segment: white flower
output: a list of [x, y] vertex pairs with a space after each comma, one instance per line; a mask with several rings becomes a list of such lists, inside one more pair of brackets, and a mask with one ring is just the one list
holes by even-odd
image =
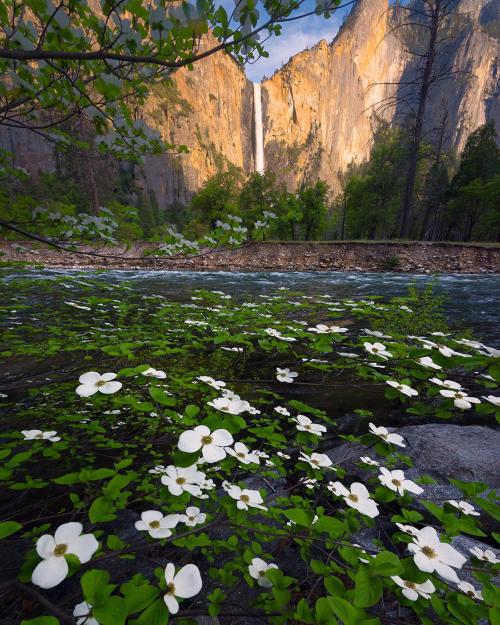
[[235, 443], [233, 448], [230, 447], [226, 448], [227, 453], [233, 456], [237, 459], [244, 464], [249, 464], [251, 463], [260, 464], [260, 460], [258, 456], [254, 452], [250, 452], [248, 448], [241, 442]]
[[473, 506], [467, 502], [463, 501], [447, 500], [447, 504], [448, 503], [459, 510], [465, 515], [480, 516], [480, 513], [475, 510], [474, 506]]
[[492, 550], [483, 550], [478, 547], [473, 547], [475, 548], [469, 549], [470, 553], [480, 560], [493, 564], [499, 563], [500, 561]]
[[250, 562], [252, 563], [248, 566], [248, 570], [251, 577], [257, 580], [259, 586], [266, 588], [272, 587], [272, 583], [270, 579], [266, 576], [266, 572], [270, 569], [276, 569], [279, 567], [273, 563], [267, 563], [263, 560], [259, 558], [255, 558]]
[[142, 372], [142, 375], [148, 377], [153, 377], [157, 379], [165, 379], [167, 374], [163, 371], [155, 369], [151, 367], [146, 370]]
[[386, 383], [394, 388], [403, 394], [407, 395], [409, 397], [416, 396], [418, 395], [418, 391], [405, 384], [399, 383], [395, 381], [390, 380], [386, 380]]
[[457, 391], [444, 389], [446, 390], [440, 390], [439, 393], [444, 397], [453, 399], [454, 406], [458, 408], [463, 410], [471, 408], [473, 403], [476, 404], [481, 403], [479, 399], [472, 397], [468, 396], [466, 392], [458, 390]]
[[173, 563], [168, 563], [165, 569], [165, 578], [167, 586], [164, 600], [170, 614], [177, 614], [179, 610], [179, 605], [176, 597], [185, 598], [191, 598], [200, 592], [202, 587], [202, 581], [199, 569], [195, 564], [188, 564], [183, 567], [175, 574], [175, 567]]
[[81, 523], [75, 522], [69, 522], [59, 526], [55, 532], [54, 536], [47, 534], [41, 536], [36, 543], [36, 550], [42, 560], [35, 568], [32, 574], [32, 583], [46, 589], [56, 586], [66, 578], [69, 569], [64, 555], [69, 554], [76, 555], [82, 564], [88, 562], [100, 545], [92, 534], [82, 534], [83, 527]]
[[322, 436], [322, 433], [327, 431], [326, 427], [320, 424], [316, 424], [311, 421], [308, 417], [299, 414], [293, 419], [296, 423], [297, 430], [302, 431], [308, 432], [318, 436]]
[[188, 453], [193, 453], [201, 449], [203, 457], [207, 462], [212, 463], [220, 461], [226, 457], [226, 452], [224, 448], [233, 444], [233, 438], [229, 431], [220, 428], [212, 433], [206, 425], [201, 425], [194, 428], [194, 430], [188, 430], [182, 433], [179, 438], [178, 445], [179, 450]]
[[80, 376], [79, 379], [80, 384], [76, 389], [77, 394], [83, 397], [88, 397], [98, 392], [98, 391], [105, 394], [112, 394], [118, 391], [122, 388], [122, 383], [117, 381], [113, 381], [116, 376], [114, 373], [105, 373], [101, 375], [97, 372], [91, 371]]
[[473, 585], [465, 581], [461, 581], [457, 584], [457, 588], [470, 597], [479, 600], [483, 600], [483, 598], [481, 590], [476, 590]]
[[314, 327], [307, 328], [308, 331], [320, 334], [335, 333], [345, 333], [349, 329], [334, 325], [318, 324]]
[[413, 539], [414, 542], [408, 545], [408, 549], [413, 555], [415, 565], [422, 571], [431, 573], [435, 571], [439, 575], [445, 580], [457, 583], [460, 581], [454, 569], [455, 568], [461, 569], [467, 559], [449, 544], [440, 542], [439, 537], [436, 531], [433, 527], [424, 527], [418, 531], [418, 533]]
[[489, 402], [498, 407], [500, 407], [500, 397], [492, 395], [488, 395], [490, 396], [486, 396], [482, 397], [485, 399]]
[[288, 368], [282, 369], [278, 368], [276, 369], [277, 373], [276, 377], [278, 381], [288, 383], [292, 383], [294, 380], [294, 378], [298, 377], [298, 373], [293, 371], [292, 371]]
[[361, 462], [362, 462], [365, 464], [372, 466], [380, 466], [380, 464], [378, 461], [374, 460], [367, 456], [365, 457], [360, 457]]
[[24, 430], [20, 432], [24, 435], [24, 440], [48, 440], [52, 442], [56, 442], [61, 440], [60, 436], [56, 436], [57, 431], [51, 431], [29, 430]]
[[381, 343], [375, 342], [376, 343], [364, 342], [364, 346], [365, 350], [369, 352], [370, 354], [378, 356], [384, 359], [389, 358], [393, 356], [391, 352], [387, 351], [385, 346]]
[[433, 377], [435, 378], [430, 378], [430, 381], [440, 386], [442, 386], [448, 389], [457, 390], [461, 389], [462, 387], [459, 383], [449, 380], [445, 380], [443, 381], [438, 378]]
[[193, 527], [200, 524], [204, 523], [206, 519], [206, 513], [201, 513], [199, 508], [194, 506], [187, 508], [184, 515], [179, 515], [179, 520], [184, 523], [188, 526]]
[[216, 409], [229, 414], [237, 415], [241, 413], [250, 409], [250, 405], [247, 401], [243, 400], [236, 396], [235, 398], [223, 397], [215, 399], [206, 403]]
[[389, 335], [386, 335], [379, 331], [374, 331], [364, 328], [363, 327], [362, 332], [368, 335], [373, 336], [377, 338], [383, 338], [388, 339], [393, 338]]
[[396, 523], [396, 525], [400, 530], [401, 531], [412, 536], [417, 536], [419, 531], [418, 529], [414, 527], [409, 525], [405, 525], [400, 523]]
[[357, 510], [361, 513], [372, 518], [378, 516], [379, 512], [377, 504], [374, 500], [370, 498], [370, 494], [366, 488], [362, 483], [356, 482], [352, 483], [349, 491], [344, 485], [339, 482], [329, 484], [329, 490], [337, 496], [342, 496], [347, 504]]
[[325, 454], [312, 453], [310, 456], [301, 451], [299, 459], [304, 461], [308, 463], [313, 469], [327, 468], [332, 465], [332, 460]]
[[164, 516], [162, 512], [153, 510], [149, 510], [141, 513], [141, 520], [135, 523], [135, 528], [139, 531], [148, 531], [150, 536], [153, 538], [166, 538], [172, 535], [171, 529], [176, 527], [180, 520], [180, 516], [177, 514], [172, 514]]
[[280, 451], [278, 451], [276, 452], [278, 456], [283, 458], [287, 460], [290, 460], [291, 456]]
[[404, 495], [405, 491], [408, 491], [418, 495], [422, 493], [423, 489], [412, 481], [405, 478], [403, 470], [395, 470], [391, 471], [384, 467], [380, 468], [381, 473], [378, 477], [379, 480], [383, 485], [392, 490], [399, 493], [400, 495]]
[[209, 376], [198, 376], [196, 379], [201, 381], [207, 384], [217, 390], [220, 390], [227, 385], [224, 381], [219, 381]]
[[83, 601], [75, 606], [73, 612], [73, 616], [75, 617], [76, 625], [100, 625], [98, 621], [92, 616], [92, 606], [85, 601]]
[[201, 487], [206, 477], [204, 473], [198, 470], [196, 464], [186, 468], [178, 467], [171, 465], [164, 470], [165, 475], [162, 475], [161, 480], [162, 484], [166, 486], [171, 494], [175, 496], [179, 496], [185, 491], [195, 496], [200, 497], [201, 493]]
[[435, 369], [437, 370], [442, 369], [442, 367], [433, 361], [431, 357], [427, 356], [423, 357], [422, 357], [417, 360], [422, 366], [429, 368]]
[[227, 492], [232, 498], [237, 500], [237, 509], [246, 510], [250, 507], [258, 508], [263, 510], [267, 510], [266, 506], [260, 505], [264, 502], [258, 490], [242, 489], [236, 485], [229, 484], [227, 487]]
[[290, 416], [290, 412], [285, 408], [280, 406], [278, 406], [274, 408], [275, 411], [285, 416]]
[[403, 437], [395, 433], [390, 433], [384, 426], [376, 427], [373, 423], [369, 423], [369, 428], [372, 433], [382, 438], [385, 442], [393, 444], [402, 447], [406, 447]]
[[431, 580], [427, 580], [423, 583], [418, 584], [407, 580], [403, 580], [400, 576], [391, 576], [391, 579], [398, 585], [403, 588], [402, 594], [409, 600], [414, 601], [420, 596], [426, 599], [429, 599], [431, 594], [436, 590]]

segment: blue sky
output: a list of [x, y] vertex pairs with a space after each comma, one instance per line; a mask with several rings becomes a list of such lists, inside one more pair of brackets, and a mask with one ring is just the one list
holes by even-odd
[[[262, 58], [251, 65], [246, 65], [246, 71], [250, 80], [257, 82], [265, 76], [269, 77], [273, 72], [288, 61], [290, 57], [306, 48], [314, 45], [322, 39], [326, 39], [329, 43], [336, 35], [345, 15], [349, 12], [350, 7], [337, 11], [328, 20], [321, 16], [314, 15], [284, 24], [281, 36], [269, 39], [264, 46], [269, 53], [269, 58]], [[305, 0], [301, 14], [313, 10], [316, 5], [316, 0]]]

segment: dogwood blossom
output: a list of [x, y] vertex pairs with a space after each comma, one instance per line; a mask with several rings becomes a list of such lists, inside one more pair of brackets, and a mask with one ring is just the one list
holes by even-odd
[[304, 452], [300, 452], [299, 459], [304, 461], [308, 463], [313, 469], [327, 468], [332, 465], [332, 460], [325, 454], [321, 454], [313, 452], [311, 455], [305, 454]]
[[204, 523], [206, 519], [206, 514], [201, 512], [198, 507], [193, 506], [186, 508], [185, 514], [179, 515], [179, 521], [184, 523], [186, 526], [193, 527], [200, 524]]
[[423, 366], [429, 368], [435, 369], [437, 370], [442, 369], [442, 367], [433, 361], [431, 357], [427, 356], [419, 358], [416, 360]]
[[337, 333], [344, 333], [349, 330], [346, 328], [334, 325], [318, 324], [314, 327], [307, 328], [308, 331], [320, 334]]
[[93, 395], [98, 392], [105, 394], [112, 394], [118, 391], [122, 388], [122, 383], [114, 380], [117, 376], [117, 374], [108, 372], [101, 375], [97, 372], [91, 371], [81, 375], [79, 378], [80, 385], [76, 389], [77, 394], [83, 397], [88, 397]]
[[381, 474], [377, 477], [381, 483], [388, 488], [402, 495], [407, 491], [418, 495], [422, 493], [423, 489], [412, 481], [405, 478], [404, 472], [401, 470], [395, 470], [391, 471], [384, 467], [380, 467]]
[[489, 402], [498, 407], [500, 407], [500, 397], [492, 395], [488, 395], [490, 396], [484, 396], [484, 400], [485, 399]]
[[403, 589], [402, 594], [408, 599], [415, 602], [420, 596], [426, 599], [429, 599], [431, 594], [436, 591], [432, 582], [429, 580], [419, 584], [406, 580], [405, 580], [398, 576], [391, 576], [391, 579], [399, 586]]
[[473, 548], [469, 549], [470, 553], [478, 559], [492, 564], [496, 564], [500, 562], [500, 560], [492, 550], [487, 549], [483, 550], [478, 547]]
[[280, 406], [278, 406], [274, 408], [275, 411], [285, 416], [290, 416], [290, 412], [285, 408]]
[[200, 425], [191, 430], [187, 430], [180, 435], [178, 443], [178, 450], [189, 453], [193, 453], [201, 449], [203, 457], [207, 462], [212, 463], [220, 461], [226, 457], [225, 447], [229, 446], [233, 444], [233, 438], [229, 431], [220, 428], [212, 433], [206, 425]]
[[373, 518], [379, 515], [379, 512], [377, 504], [371, 497], [367, 489], [362, 483], [356, 482], [352, 483], [349, 491], [341, 482], [331, 483], [331, 488], [328, 489], [338, 496], [342, 496], [347, 504], [360, 512], [360, 513]]
[[246, 400], [242, 400], [238, 397], [233, 398], [225, 397], [220, 397], [208, 402], [207, 401], [208, 405], [220, 411], [230, 414], [237, 415], [242, 413], [242, 412], [250, 410], [250, 405]]
[[449, 390], [445, 389], [438, 392], [444, 397], [453, 399], [454, 406], [463, 410], [472, 408], [472, 404], [477, 404], [482, 402], [477, 398], [468, 396], [467, 393], [462, 390]]
[[259, 490], [243, 489], [236, 485], [230, 484], [227, 487], [227, 491], [228, 495], [237, 501], [237, 509], [246, 510], [251, 507], [267, 510], [267, 507], [263, 506], [263, 500]]
[[451, 505], [456, 508], [465, 515], [480, 516], [480, 513], [475, 510], [474, 506], [473, 506], [467, 502], [463, 501], [447, 500], [447, 503]]
[[376, 427], [373, 423], [369, 423], [369, 428], [371, 433], [379, 437], [386, 442], [402, 447], [406, 447], [404, 442], [404, 438], [400, 435], [395, 433], [390, 433], [386, 427], [382, 426]]
[[258, 585], [264, 588], [271, 588], [272, 584], [271, 580], [266, 576], [267, 571], [271, 569], [276, 569], [279, 567], [273, 563], [267, 563], [260, 558], [253, 558], [250, 565], [248, 566], [248, 570], [251, 577], [257, 580]]
[[67, 562], [64, 556], [68, 554], [76, 555], [82, 564], [88, 562], [100, 545], [93, 534], [82, 534], [83, 528], [82, 524], [77, 522], [69, 522], [59, 526], [55, 532], [54, 536], [47, 534], [41, 536], [36, 542], [36, 550], [42, 560], [34, 569], [32, 575], [32, 583], [46, 589], [54, 587], [65, 579], [69, 571]]
[[75, 617], [76, 625], [101, 625], [92, 615], [92, 608], [94, 607], [85, 601], [83, 601], [75, 606], [73, 612], [73, 616]]
[[432, 377], [429, 381], [433, 382], [433, 383], [444, 387], [448, 389], [457, 390], [462, 389], [462, 386], [458, 383], [451, 380], [441, 380], [438, 378]]
[[20, 432], [24, 435], [24, 440], [48, 440], [52, 442], [56, 442], [62, 439], [57, 435], [57, 431], [52, 431], [30, 430], [24, 430]]
[[467, 559], [462, 555], [448, 543], [442, 543], [436, 531], [433, 527], [428, 526], [418, 530], [418, 534], [413, 537], [413, 542], [408, 545], [408, 550], [413, 554], [413, 558], [416, 566], [422, 571], [431, 573], [435, 571], [439, 575], [445, 580], [457, 583], [460, 581], [454, 569], [455, 568], [461, 569]]
[[217, 390], [221, 390], [222, 388], [226, 386], [226, 382], [217, 380], [209, 376], [198, 376], [196, 379], [201, 381], [207, 384]]
[[135, 523], [135, 528], [139, 531], [147, 531], [152, 538], [166, 538], [172, 535], [171, 529], [175, 528], [180, 520], [180, 516], [177, 514], [164, 515], [161, 511], [149, 510], [141, 513], [141, 520]]
[[401, 531], [412, 536], [417, 536], [419, 531], [418, 529], [414, 527], [409, 525], [405, 525], [397, 522], [396, 525], [400, 530]]
[[477, 600], [483, 600], [483, 598], [481, 590], [476, 590], [474, 586], [470, 583], [465, 581], [461, 581], [457, 584], [457, 588], [470, 597]]
[[409, 397], [416, 396], [418, 395], [418, 391], [405, 384], [399, 383], [395, 381], [391, 380], [386, 380], [386, 383], [394, 388], [403, 394]]
[[226, 452], [231, 455], [238, 459], [241, 463], [246, 464], [254, 463], [255, 464], [260, 464], [260, 458], [255, 452], [251, 452], [243, 443], [239, 442], [234, 444], [233, 448], [229, 447], [226, 448]]
[[278, 381], [288, 383], [292, 383], [294, 380], [294, 378], [298, 377], [298, 373], [293, 371], [292, 371], [288, 368], [282, 369], [278, 368], [276, 369], [277, 373], [276, 377]]
[[171, 495], [178, 496], [185, 491], [197, 497], [201, 497], [202, 485], [206, 477], [204, 473], [198, 470], [197, 464], [184, 468], [171, 465], [166, 468], [161, 478], [162, 485], [166, 485]]
[[163, 371], [155, 369], [151, 367], [146, 370], [142, 372], [142, 375], [148, 377], [153, 377], [157, 379], [165, 379], [167, 374]]
[[174, 563], [168, 563], [165, 569], [166, 593], [163, 598], [170, 614], [177, 614], [179, 610], [179, 604], [176, 598], [191, 598], [200, 592], [202, 587], [202, 581], [199, 569], [195, 564], [188, 564], [181, 568], [176, 575]]
[[376, 343], [364, 342], [363, 346], [364, 346], [365, 350], [369, 352], [370, 354], [378, 356], [384, 359], [392, 358], [393, 354], [391, 352], [387, 351], [386, 347], [381, 343], [375, 342]]
[[370, 466], [380, 466], [380, 464], [378, 461], [374, 460], [367, 456], [365, 457], [360, 457], [361, 462]]
[[378, 338], [383, 338], [388, 339], [393, 338], [389, 335], [386, 335], [379, 331], [373, 331], [369, 329], [363, 327], [362, 331], [364, 334]]
[[296, 426], [297, 430], [302, 431], [308, 432], [315, 435], [322, 436], [322, 433], [326, 432], [327, 428], [323, 425], [314, 423], [306, 416], [299, 414], [293, 419], [297, 425]]

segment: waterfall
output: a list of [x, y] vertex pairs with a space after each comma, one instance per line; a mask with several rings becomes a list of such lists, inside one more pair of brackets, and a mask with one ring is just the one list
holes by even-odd
[[253, 83], [254, 107], [254, 129], [255, 151], [254, 158], [255, 168], [255, 172], [264, 173], [265, 164], [264, 161], [264, 142], [263, 127], [262, 110], [261, 87], [261, 83]]

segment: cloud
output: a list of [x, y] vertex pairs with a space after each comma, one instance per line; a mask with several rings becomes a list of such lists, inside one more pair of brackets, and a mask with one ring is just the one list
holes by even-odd
[[337, 33], [342, 20], [340, 16], [334, 16], [328, 20], [320, 16], [313, 15], [298, 21], [283, 25], [282, 34], [278, 37], [273, 37], [265, 43], [264, 47], [269, 54], [269, 58], [261, 58], [254, 63], [246, 65], [246, 72], [250, 80], [258, 83], [265, 76], [269, 77], [275, 70], [280, 68], [292, 56], [324, 39], [331, 43]]

